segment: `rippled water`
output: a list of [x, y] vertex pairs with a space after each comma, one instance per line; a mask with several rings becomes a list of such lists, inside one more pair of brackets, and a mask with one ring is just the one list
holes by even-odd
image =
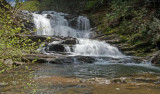
[[[150, 94], [149, 91], [150, 91], [154, 94], [158, 94], [160, 86], [159, 84], [154, 83], [160, 81], [160, 79], [154, 81], [148, 79], [155, 79], [159, 77], [160, 78], [160, 67], [150, 66], [152, 65], [146, 64], [135, 64], [131, 63], [123, 64], [119, 64], [107, 63], [107, 61], [104, 63], [105, 62], [101, 63], [100, 62], [92, 64], [49, 64], [51, 63], [39, 64], [34, 66], [34, 71], [35, 69], [34, 75], [37, 75], [35, 79], [42, 79], [40, 81], [38, 80], [39, 85], [41, 89], [39, 92], [47, 94], [54, 94], [52, 93], [59, 94], [120, 94], [118, 93], [127, 94]], [[107, 82], [113, 79], [117, 79], [118, 78], [129, 78], [129, 79], [125, 81], [129, 81], [132, 80], [131, 83], [113, 83]], [[139, 80], [134, 80], [140, 78], [144, 78]], [[100, 79], [100, 80], [97, 81], [97, 79]], [[105, 82], [102, 80], [101, 79], [105, 80]], [[82, 82], [80, 81], [78, 80], [82, 80]], [[83, 82], [83, 80], [85, 81], [87, 82]]]
[[115, 64], [109, 63], [104, 65], [104, 63], [102, 64], [98, 63], [100, 64], [65, 64], [61, 65], [57, 64], [51, 64], [47, 63], [49, 64], [41, 64], [37, 66], [39, 66], [38, 70], [35, 71], [35, 74], [41, 76], [61, 76], [70, 77], [87, 78], [99, 77], [106, 78], [110, 78], [123, 77], [129, 76], [134, 74], [143, 73], [160, 73], [160, 67], [150, 66], [152, 65], [146, 64], [130, 64], [132, 63], [124, 64]]

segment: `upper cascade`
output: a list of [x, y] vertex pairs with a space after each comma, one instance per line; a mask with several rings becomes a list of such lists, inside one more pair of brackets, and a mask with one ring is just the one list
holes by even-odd
[[[69, 14], [55, 12], [53, 11], [46, 11], [42, 12], [42, 14], [39, 14], [33, 13], [34, 21], [35, 26], [37, 30], [37, 35], [43, 35], [54, 36], [52, 35], [57, 36], [72, 37], [79, 38], [89, 38], [90, 24], [90, 22], [88, 18], [83, 16], [74, 17], [70, 19], [65, 19], [65, 15], [66, 16]], [[78, 26], [73, 26], [76, 25]]]

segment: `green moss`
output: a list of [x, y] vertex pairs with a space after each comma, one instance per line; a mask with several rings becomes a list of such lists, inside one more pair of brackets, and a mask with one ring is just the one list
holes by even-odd
[[120, 35], [120, 41], [123, 42], [127, 42], [129, 38], [129, 36], [126, 36]]
[[113, 28], [115, 29], [110, 28], [106, 28], [106, 31], [103, 33], [107, 34], [111, 34], [116, 33], [119, 31], [119, 28]]
[[142, 3], [143, 1], [136, 0], [128, 1], [125, 0], [124, 2], [121, 0], [112, 0], [109, 7], [106, 8], [105, 15], [102, 13], [97, 16], [96, 14], [95, 19], [98, 19], [99, 24], [97, 24], [98, 26], [98, 30], [101, 31], [102, 31], [102, 33], [106, 35], [105, 37], [112, 35], [116, 35], [119, 36], [121, 43], [123, 43], [131, 46], [133, 49], [130, 50], [136, 52], [135, 55], [138, 56], [144, 56], [149, 54], [147, 53], [151, 53], [155, 51], [156, 50], [151, 50], [156, 48], [156, 46], [155, 44], [160, 41], [160, 33], [157, 31], [160, 31], [159, 27], [160, 19], [156, 18], [155, 15], [156, 11], [155, 10], [147, 9], [143, 4], [139, 6], [140, 2]]

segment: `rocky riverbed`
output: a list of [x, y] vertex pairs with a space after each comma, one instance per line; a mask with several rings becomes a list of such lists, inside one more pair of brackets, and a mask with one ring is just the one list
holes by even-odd
[[[19, 67], [11, 71], [10, 72], [9, 70], [10, 76], [6, 76], [4, 75], [9, 75], [5, 73], [0, 75], [1, 79], [0, 80], [0, 90], [1, 94], [20, 94], [18, 93], [24, 94], [33, 93], [37, 94], [42, 93], [53, 94], [51, 93], [62, 94], [64, 93], [69, 94], [79, 94], [90, 93], [95, 94], [99, 93], [101, 94], [112, 93], [110, 94], [127, 93], [133, 94], [137, 93], [146, 94], [150, 94], [152, 91], [152, 94], [159, 94], [160, 82], [160, 74], [158, 73], [153, 73], [153, 71], [156, 72], [157, 70], [153, 68], [154, 69], [146, 69], [146, 73], [141, 73], [140, 70], [144, 70], [145, 69], [140, 69], [137, 73], [132, 71], [132, 74], [128, 73], [129, 74], [118, 71], [117, 70], [117, 74], [119, 74], [119, 76], [111, 72], [110, 73], [112, 74], [105, 74], [102, 72], [108, 73], [103, 69], [99, 70], [99, 74], [97, 68], [99, 67], [95, 67], [95, 69], [91, 69], [91, 67], [93, 68], [92, 64], [87, 65], [83, 64], [78, 65], [72, 64], [67, 65], [45, 64], [35, 64], [31, 65], [28, 65], [28, 69], [24, 66]], [[105, 69], [109, 70], [113, 68], [107, 69], [107, 66], [114, 67], [118, 65], [106, 65]], [[90, 69], [85, 73], [82, 71], [86, 69]], [[95, 76], [91, 74], [91, 71], [95, 73]], [[132, 68], [133, 64], [130, 68], [130, 69], [135, 68], [137, 68], [137, 66]], [[120, 67], [119, 65], [119, 68], [124, 68], [122, 66]], [[101, 66], [99, 65], [93, 65], [96, 66]], [[126, 66], [126, 68], [129, 67], [130, 66]], [[126, 71], [128, 70], [127, 69], [124, 70]], [[102, 75], [106, 75], [106, 77], [104, 76]], [[89, 72], [88, 74], [86, 73]]]

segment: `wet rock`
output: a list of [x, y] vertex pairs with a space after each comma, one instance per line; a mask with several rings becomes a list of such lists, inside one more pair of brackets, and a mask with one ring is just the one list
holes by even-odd
[[67, 37], [59, 36], [53, 36], [39, 35], [22, 35], [18, 34], [15, 36], [20, 37], [26, 37], [32, 40], [33, 41], [39, 43], [37, 44], [41, 44], [42, 42], [46, 42], [50, 43], [48, 42], [58, 41], [62, 41], [61, 45], [62, 44], [72, 44], [72, 45], [76, 44], [76, 38]]
[[160, 84], [160, 81], [156, 81], [156, 82], [153, 83], [155, 84]]
[[104, 84], [108, 85], [112, 83], [111, 82], [109, 79], [101, 78], [99, 78], [95, 77], [97, 78], [84, 79], [81, 80], [82, 83], [86, 83], [97, 84]]
[[76, 59], [78, 62], [83, 63], [93, 63], [97, 60], [93, 57], [85, 56], [77, 56]]
[[47, 62], [46, 58], [42, 58], [38, 57], [40, 58], [32, 57], [26, 57], [21, 59], [23, 60], [21, 61], [26, 62], [30, 62], [34, 61], [38, 63], [43, 63]]
[[37, 42], [41, 41], [42, 42], [46, 41], [48, 38], [47, 36], [43, 36], [42, 34], [42, 36], [32, 35], [28, 35], [25, 37], [27, 37], [32, 40], [32, 41]]
[[75, 45], [76, 43], [76, 39], [66, 39], [68, 40], [64, 40], [61, 44], [62, 44]]
[[42, 14], [43, 11], [37, 11], [34, 13], [38, 14]]
[[151, 78], [147, 78], [139, 77], [140, 78], [135, 78], [136, 82], [147, 83], [152, 83], [156, 82], [156, 79]]
[[26, 64], [27, 63], [16, 61], [12, 64], [18, 66]]
[[49, 63], [55, 64], [59, 64], [72, 63], [74, 62], [74, 59], [70, 57], [64, 57], [62, 58], [58, 58], [52, 61], [49, 61]]
[[49, 46], [49, 51], [64, 52], [65, 52], [65, 48], [64, 45], [58, 44], [54, 44]]
[[58, 57], [54, 55], [47, 55], [35, 53], [36, 54], [31, 54], [25, 55], [22, 59], [23, 62], [30, 62], [35, 61], [37, 63], [45, 63], [51, 61], [52, 61], [56, 58]]
[[47, 14], [46, 18], [51, 19], [52, 17], [52, 15], [48, 14]]
[[118, 84], [122, 84], [127, 83], [126, 80], [126, 78], [114, 78], [116, 79], [112, 79], [111, 82], [112, 83]]
[[153, 65], [160, 65], [160, 51], [158, 51], [153, 57], [151, 61]]
[[65, 15], [64, 18], [67, 19], [72, 19], [78, 17], [78, 15], [73, 15], [69, 14], [71, 15]]
[[97, 60], [93, 57], [85, 56], [78, 56], [72, 57], [73, 56], [69, 57], [63, 57], [57, 58], [54, 60], [48, 62], [54, 64], [59, 64], [72, 63], [93, 63]]

